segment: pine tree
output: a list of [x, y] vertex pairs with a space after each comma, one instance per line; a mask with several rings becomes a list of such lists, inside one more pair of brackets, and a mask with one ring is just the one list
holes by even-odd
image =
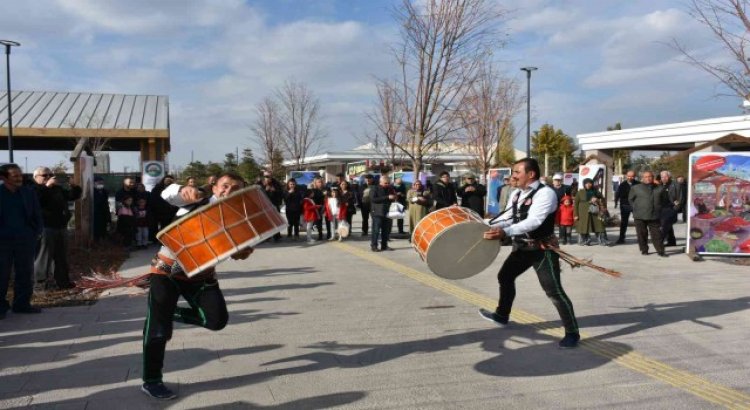
[[280, 181], [284, 180], [286, 176], [286, 170], [283, 164], [284, 160], [283, 153], [278, 149], [274, 149], [271, 160], [271, 168], [272, 176], [276, 179]]
[[236, 156], [235, 158], [235, 154], [230, 152], [225, 154], [225, 158], [223, 166], [224, 170], [225, 171], [229, 171], [236, 172], [238, 167], [238, 162]]
[[242, 152], [240, 161], [238, 167], [238, 172], [248, 183], [252, 183], [259, 177], [261, 172], [259, 167], [250, 148], [245, 148]]

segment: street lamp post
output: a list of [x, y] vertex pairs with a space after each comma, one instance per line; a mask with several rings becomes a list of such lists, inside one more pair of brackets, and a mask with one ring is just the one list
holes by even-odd
[[20, 46], [20, 43], [9, 40], [0, 40], [0, 44], [5, 45], [6, 63], [7, 97], [8, 125], [8, 142], [9, 162], [14, 163], [12, 142], [13, 136], [12, 132], [13, 130], [12, 123], [11, 90], [10, 63], [10, 59], [11, 47], [15, 46], [16, 47]]
[[530, 92], [531, 72], [536, 70], [539, 68], [530, 66], [528, 67], [524, 67], [520, 69], [526, 72], [527, 82], [527, 128], [526, 151], [527, 157], [531, 157], [530, 144]]

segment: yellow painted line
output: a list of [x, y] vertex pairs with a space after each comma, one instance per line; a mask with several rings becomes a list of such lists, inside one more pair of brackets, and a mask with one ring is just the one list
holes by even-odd
[[[750, 409], [750, 395], [712, 382], [696, 375], [675, 368], [614, 343], [600, 340], [582, 333], [581, 346], [587, 350], [609, 359], [622, 366], [678, 388], [710, 402], [732, 409]], [[335, 243], [335, 247], [380, 266], [402, 274], [416, 281], [456, 297], [473, 305], [491, 310], [496, 307], [496, 299], [485, 296], [458, 286], [431, 274], [420, 271], [365, 250], [347, 244]], [[544, 334], [555, 337], [561, 337], [565, 334], [563, 328], [550, 326], [547, 321], [540, 317], [514, 308], [510, 316], [515, 322], [532, 326]]]

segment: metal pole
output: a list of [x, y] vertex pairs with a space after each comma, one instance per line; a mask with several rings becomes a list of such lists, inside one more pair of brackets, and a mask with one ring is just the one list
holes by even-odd
[[13, 150], [13, 135], [11, 97], [11, 89], [10, 66], [10, 52], [11, 44], [5, 44], [6, 64], [7, 95], [8, 127], [8, 142], [9, 162], [12, 163], [14, 162]]
[[531, 157], [530, 138], [531, 140], [530, 134], [531, 136], [530, 127], [530, 99], [531, 95], [530, 92], [531, 72], [537, 70], [537, 67], [524, 67], [520, 69], [526, 72], [527, 78], [527, 128], [526, 151], [527, 157]]

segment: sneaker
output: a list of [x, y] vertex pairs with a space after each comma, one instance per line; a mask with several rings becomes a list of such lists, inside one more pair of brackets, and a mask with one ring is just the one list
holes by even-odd
[[38, 307], [29, 305], [29, 306], [24, 307], [20, 308], [14, 308], [12, 309], [14, 313], [27, 314], [37, 314], [42, 312], [42, 310]]
[[496, 312], [492, 312], [483, 308], [479, 309], [479, 315], [484, 319], [493, 322], [501, 327], [507, 326], [509, 322], [509, 318], [498, 315]]
[[577, 347], [580, 339], [580, 333], [566, 333], [564, 338], [559, 342], [559, 349], [571, 349]]
[[153, 398], [161, 400], [170, 400], [176, 398], [177, 396], [161, 382], [154, 383], [144, 383], [141, 387], [141, 391]]

